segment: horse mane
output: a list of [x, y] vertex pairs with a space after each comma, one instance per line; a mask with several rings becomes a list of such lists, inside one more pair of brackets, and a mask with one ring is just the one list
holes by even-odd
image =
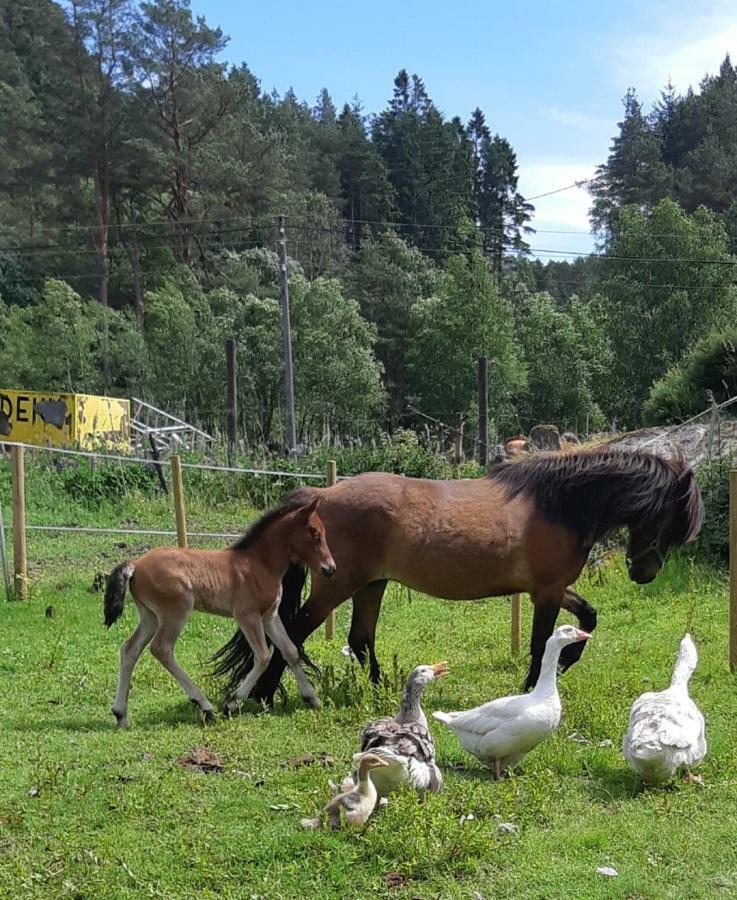
[[663, 541], [670, 545], [681, 545], [693, 540], [699, 532], [703, 519], [703, 501], [692, 470], [681, 454], [672, 461], [651, 453], [595, 449], [563, 453], [540, 454], [517, 461], [502, 461], [491, 468], [487, 477], [505, 488], [509, 498], [522, 495], [532, 498], [540, 514], [550, 522], [560, 522], [579, 536], [583, 545], [590, 545], [618, 527], [644, 523], [660, 524]]
[[234, 543], [230, 545], [230, 549], [239, 550], [246, 550], [251, 548], [276, 521], [291, 512], [307, 504], [313, 497], [312, 493], [306, 488], [301, 488], [283, 498], [276, 506], [265, 513], [257, 520], [251, 524], [241, 538]]

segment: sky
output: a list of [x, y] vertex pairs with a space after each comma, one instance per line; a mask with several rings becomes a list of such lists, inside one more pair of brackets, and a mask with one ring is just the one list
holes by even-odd
[[[381, 0], [353, 5], [342, 0], [283, 0], [275, 4], [228, 0], [191, 0], [192, 10], [231, 37], [222, 59], [237, 64], [245, 61], [265, 91], [294, 89], [298, 97], [312, 103], [325, 86], [338, 107], [358, 96], [366, 113], [380, 112], [391, 97], [394, 77], [402, 67], [421, 76], [433, 101], [449, 117], [459, 115], [466, 121], [477, 105], [484, 111], [489, 127], [510, 141], [518, 156], [521, 193], [528, 198], [590, 177], [606, 156], [622, 113], [622, 98], [628, 87], [633, 86], [648, 110], [670, 77], [679, 93], [697, 85], [706, 73], [714, 73], [728, 51], [737, 62], [737, 9], [732, 0], [671, 0], [667, 3], [631, 0], [595, 4], [565, 0], [528, 0], [524, 3], [418, 0]], [[588, 221], [589, 196], [585, 189], [576, 188], [534, 201], [536, 234], [529, 240], [537, 256], [544, 259], [590, 252], [594, 244]]]

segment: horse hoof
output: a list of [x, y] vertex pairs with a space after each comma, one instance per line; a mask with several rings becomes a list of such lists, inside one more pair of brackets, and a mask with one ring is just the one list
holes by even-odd
[[206, 709], [201, 711], [202, 713], [203, 719], [206, 724], [212, 724], [215, 720], [215, 714], [213, 709]]
[[224, 704], [223, 711], [223, 716], [226, 718], [231, 718], [237, 713], [238, 709], [238, 705], [230, 701]]
[[126, 714], [118, 711], [113, 707], [111, 711], [116, 719], [117, 726], [120, 728], [125, 728], [129, 727], [129, 722]]
[[321, 702], [317, 696], [307, 696], [303, 698], [306, 704], [311, 708], [317, 710], [321, 709]]

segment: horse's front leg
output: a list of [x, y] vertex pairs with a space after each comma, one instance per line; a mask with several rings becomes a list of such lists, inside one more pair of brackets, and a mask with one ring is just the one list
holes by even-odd
[[[329, 613], [353, 593], [332, 579], [329, 581], [321, 579], [315, 585], [316, 578], [309, 598], [286, 628], [288, 636], [297, 647], [301, 647], [304, 642], [325, 620]], [[269, 706], [273, 705], [273, 698], [279, 686], [286, 664], [281, 654], [275, 646], [268, 667], [255, 686], [251, 694], [252, 698]]]
[[532, 594], [534, 609], [530, 647], [531, 659], [529, 670], [524, 685], [525, 691], [531, 690], [537, 682], [540, 673], [542, 658], [547, 640], [553, 632], [561, 604], [561, 600], [548, 594]]
[[[569, 587], [565, 591], [561, 606], [577, 617], [580, 627], [589, 633], [593, 632], [597, 624], [597, 613], [595, 609], [586, 599]], [[581, 641], [564, 647], [559, 662], [560, 669], [564, 672], [580, 659], [586, 645], [587, 641]]]

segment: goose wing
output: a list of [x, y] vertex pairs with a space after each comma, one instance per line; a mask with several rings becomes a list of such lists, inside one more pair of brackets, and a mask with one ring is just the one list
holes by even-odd
[[703, 740], [704, 730], [704, 718], [691, 699], [687, 697], [681, 698], [672, 696], [666, 690], [657, 694], [645, 694], [636, 701], [631, 710], [629, 726], [625, 741], [626, 747], [636, 754], [657, 752], [662, 749], [682, 750], [694, 746]]
[[455, 732], [462, 731], [483, 734], [492, 731], [517, 718], [530, 708], [530, 695], [517, 695], [497, 699], [467, 711], [453, 712], [436, 716]]
[[387, 751], [396, 756], [406, 757], [428, 763], [434, 762], [435, 756], [435, 749], [432, 737], [428, 729], [423, 725], [417, 722], [407, 723], [399, 723], [389, 717], [371, 722], [364, 728], [361, 737], [361, 752], [372, 751]]

